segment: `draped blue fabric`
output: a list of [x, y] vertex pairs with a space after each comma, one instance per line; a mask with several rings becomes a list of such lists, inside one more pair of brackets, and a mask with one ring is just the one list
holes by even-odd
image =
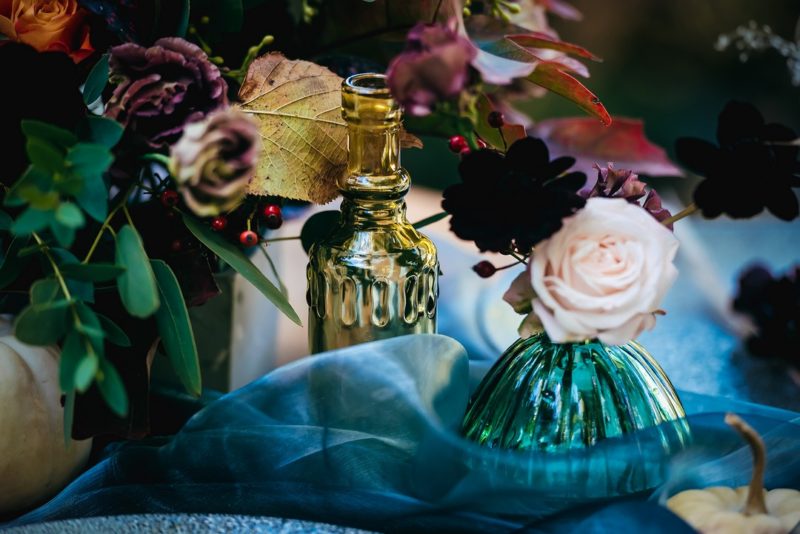
[[418, 335], [371, 343], [300, 360], [216, 401], [197, 413], [176, 436], [109, 448], [104, 458], [48, 503], [9, 524], [18, 525], [65, 518], [136, 513], [204, 512], [295, 517], [385, 531], [514, 531], [552, 532], [578, 528], [581, 532], [690, 532], [690, 528], [658, 504], [679, 488], [710, 484], [743, 485], [749, 477], [751, 459], [738, 436], [723, 424], [723, 411], [736, 410], [764, 435], [770, 453], [766, 485], [800, 487], [800, 430], [792, 412], [694, 394], [682, 394], [691, 430], [690, 443], [664, 443], [661, 433], [646, 431], [621, 439], [611, 439], [591, 449], [560, 454], [526, 454], [486, 449], [461, 439], [457, 431], [472, 388], [486, 369], [486, 364], [470, 362], [463, 347], [448, 336]]

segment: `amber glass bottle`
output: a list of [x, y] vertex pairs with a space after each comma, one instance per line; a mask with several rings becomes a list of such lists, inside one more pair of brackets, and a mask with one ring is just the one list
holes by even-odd
[[407, 221], [404, 197], [410, 185], [410, 176], [400, 165], [401, 109], [386, 87], [385, 76], [378, 74], [358, 74], [345, 80], [342, 89], [343, 116], [348, 126], [349, 159], [347, 171], [338, 184], [343, 197], [339, 223], [329, 236], [312, 247], [308, 266], [309, 340], [311, 352], [316, 353], [374, 340], [414, 333], [434, 333], [436, 329], [438, 286], [438, 260], [435, 245]]

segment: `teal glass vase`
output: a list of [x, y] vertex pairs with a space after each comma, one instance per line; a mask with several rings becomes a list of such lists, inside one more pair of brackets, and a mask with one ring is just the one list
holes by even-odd
[[[491, 448], [554, 452], [591, 446], [603, 439], [622, 436], [639, 430], [684, 418], [686, 413], [671, 383], [661, 368], [640, 344], [633, 342], [620, 346], [609, 346], [596, 340], [577, 343], [555, 344], [542, 332], [529, 338], [517, 340], [498, 360], [484, 378], [471, 399], [462, 426], [463, 435], [470, 440]], [[665, 446], [688, 437], [673, 435], [677, 432], [688, 432], [688, 425], [663, 425]]]

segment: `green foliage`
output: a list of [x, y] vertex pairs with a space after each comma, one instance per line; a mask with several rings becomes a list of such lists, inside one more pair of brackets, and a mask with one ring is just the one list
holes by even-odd
[[183, 219], [186, 226], [196, 238], [251, 283], [269, 299], [283, 313], [299, 326], [302, 322], [284, 294], [269, 280], [261, 272], [239, 248], [189, 215], [184, 215]]
[[152, 267], [157, 281], [161, 304], [155, 316], [164, 349], [176, 374], [188, 392], [196, 396], [200, 396], [202, 389], [199, 359], [191, 324], [181, 289], [177, 279], [168, 265], [160, 260], [151, 260]]
[[119, 276], [117, 286], [120, 297], [124, 307], [133, 316], [143, 318], [153, 315], [159, 307], [160, 302], [154, 273], [143, 246], [141, 238], [133, 227], [125, 224], [117, 234], [116, 247], [116, 263], [127, 270]]
[[90, 105], [100, 98], [104, 89], [108, 83], [109, 73], [109, 54], [103, 54], [89, 73], [83, 88], [83, 97], [86, 105]]
[[26, 137], [26, 152], [31, 164], [25, 173], [9, 190], [4, 201], [7, 207], [27, 207], [10, 227], [11, 232], [18, 237], [42, 232], [48, 229], [61, 246], [69, 248], [74, 241], [76, 232], [85, 226], [86, 220], [83, 210], [94, 220], [103, 221], [107, 213], [107, 201], [108, 191], [102, 176], [115, 160], [111, 150], [121, 137], [123, 128], [115, 122], [105, 118], [91, 117], [83, 124], [78, 135], [58, 127], [43, 122], [28, 120], [22, 121], [22, 129]]

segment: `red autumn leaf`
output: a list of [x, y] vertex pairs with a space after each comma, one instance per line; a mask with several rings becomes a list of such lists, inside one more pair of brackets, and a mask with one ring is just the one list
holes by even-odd
[[596, 164], [602, 166], [613, 161], [617, 169], [626, 169], [652, 176], [683, 176], [682, 172], [667, 156], [665, 150], [649, 141], [645, 135], [643, 122], [637, 119], [616, 118], [611, 126], [605, 127], [592, 119], [581, 117], [546, 120], [536, 124], [531, 133], [535, 136], [543, 139], [550, 149], [552, 157], [567, 155], [578, 159], [574, 169], [586, 172], [590, 182], [586, 184], [591, 188], [596, 172], [592, 167]]
[[550, 49], [596, 61], [601, 61], [600, 58], [584, 48], [574, 44], [556, 39], [549, 35], [539, 32], [529, 32], [522, 34], [514, 34], [506, 35], [505, 38], [525, 48], [540, 49]]
[[610, 115], [598, 97], [571, 75], [563, 71], [563, 66], [554, 62], [540, 62], [535, 69], [526, 79], [573, 102], [586, 112], [600, 119], [601, 123], [607, 126], [611, 124], [612, 120]]

